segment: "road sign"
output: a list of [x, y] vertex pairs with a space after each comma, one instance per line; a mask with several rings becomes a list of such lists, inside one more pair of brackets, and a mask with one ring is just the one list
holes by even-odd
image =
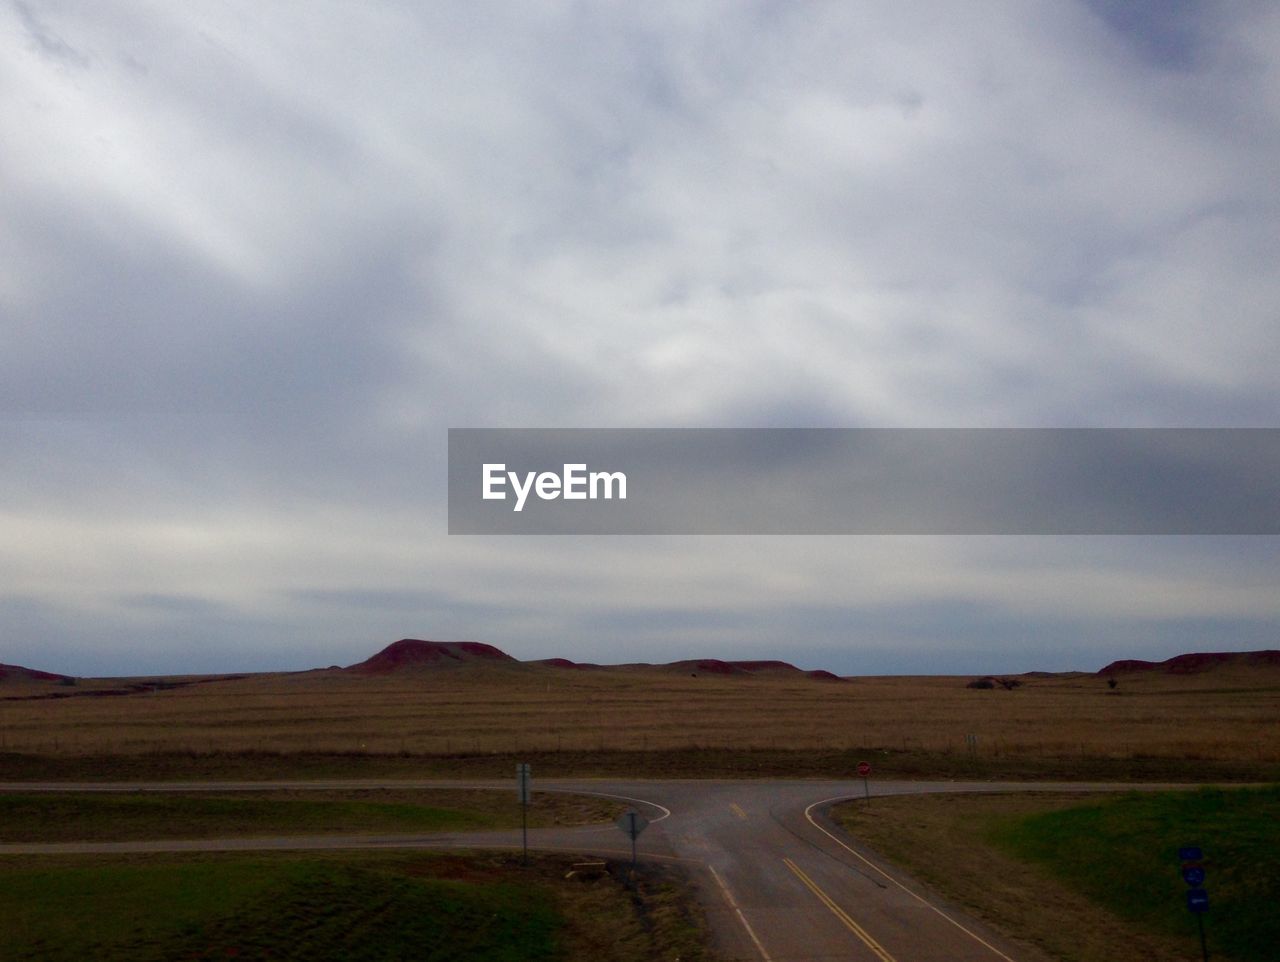
[[527, 763], [518, 763], [516, 767], [518, 797], [520, 802], [526, 805], [530, 803], [531, 785], [531, 766]]
[[618, 826], [630, 839], [635, 840], [650, 823], [644, 816], [634, 810], [628, 810], [615, 821]]
[[867, 778], [871, 773], [872, 769], [870, 763], [866, 761], [861, 761], [857, 764], [856, 771], [859, 777]]
[[1206, 871], [1201, 862], [1204, 854], [1199, 846], [1183, 846], [1178, 849], [1178, 857], [1183, 863], [1181, 870], [1182, 877], [1189, 887], [1186, 893], [1186, 903], [1188, 911], [1195, 915], [1200, 939], [1203, 961], [1208, 962], [1209, 957], [1203, 916], [1209, 911], [1209, 901], [1208, 894], [1202, 886], [1206, 878]]
[[649, 820], [632, 808], [621, 815], [616, 821], [619, 828], [631, 839], [632, 847], [632, 870], [635, 871], [637, 860], [637, 840], [639, 836], [649, 824]]

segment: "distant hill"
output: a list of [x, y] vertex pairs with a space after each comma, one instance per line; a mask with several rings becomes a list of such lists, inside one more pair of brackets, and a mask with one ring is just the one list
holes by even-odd
[[821, 680], [840, 680], [838, 676], [826, 671], [804, 671], [789, 663], [777, 660], [768, 660], [726, 661], [718, 659], [693, 659], [653, 666], [643, 666], [669, 671], [689, 672], [692, 676], [697, 674], [783, 677], [787, 676], [808, 677]]
[[1280, 667], [1280, 650], [1261, 650], [1250, 652], [1227, 652], [1187, 653], [1158, 662], [1131, 659], [1114, 661], [1096, 673], [1103, 676], [1142, 672], [1158, 672], [1170, 674], [1195, 674], [1227, 666], [1260, 667]]
[[718, 659], [691, 659], [662, 664], [637, 663], [607, 666], [591, 663], [578, 663], [565, 658], [551, 658], [522, 662], [493, 646], [475, 642], [441, 642], [402, 638], [365, 661], [348, 667], [345, 671], [363, 674], [382, 674], [409, 669], [448, 667], [477, 663], [500, 664], [522, 667], [573, 670], [609, 670], [640, 671], [718, 676], [737, 676], [806, 677], [818, 680], [842, 680], [828, 670], [804, 671], [789, 663], [777, 660], [726, 661]]
[[453, 666], [471, 663], [490, 663], [520, 664], [515, 658], [488, 644], [467, 641], [457, 642], [443, 642], [413, 639], [403, 639], [393, 643], [363, 662], [347, 667], [346, 671], [363, 674], [383, 674], [411, 668]]
[[41, 681], [66, 682], [71, 680], [69, 676], [42, 671], [14, 665], [0, 664], [0, 681], [10, 680], [19, 681]]
[[602, 665], [594, 663], [580, 663], [560, 657], [520, 663], [551, 668], [579, 670], [602, 670], [673, 673], [715, 676], [763, 676], [780, 677], [793, 676], [829, 681], [844, 681], [840, 676], [825, 670], [803, 670], [789, 663], [778, 660], [755, 660], [727, 661], [719, 659], [688, 659], [667, 663], [631, 663], [612, 665]]

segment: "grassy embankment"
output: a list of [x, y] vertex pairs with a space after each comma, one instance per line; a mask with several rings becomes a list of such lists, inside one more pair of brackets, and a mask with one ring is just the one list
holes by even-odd
[[316, 962], [412, 958], [438, 962], [560, 962], [639, 962], [655, 958], [706, 959], [701, 918], [670, 869], [647, 868], [630, 888], [608, 871], [585, 879], [566, 857], [539, 856], [526, 868], [509, 856], [381, 855], [377, 856], [215, 856], [178, 858], [0, 860], [0, 915], [6, 922], [0, 957], [6, 960], [131, 960], [262, 958]]
[[1195, 919], [1187, 912], [1177, 853], [1179, 845], [1198, 844], [1205, 852], [1211, 908], [1205, 920], [1211, 955], [1246, 962], [1272, 962], [1280, 939], [1280, 831], [1280, 787], [1168, 793], [1131, 793], [1119, 797], [1047, 795], [876, 798], [871, 805], [845, 804], [836, 812], [850, 832], [946, 896], [995, 926], [1056, 959], [1084, 962], [1173, 962], [1199, 956]]
[[[18, 793], [0, 794], [0, 843], [268, 836], [278, 835], [415, 833], [519, 828], [522, 814], [513, 792], [429, 789], [425, 790], [294, 791], [179, 794], [102, 794]], [[528, 811], [529, 827], [607, 823], [623, 811], [624, 805], [603, 798], [535, 792]]]

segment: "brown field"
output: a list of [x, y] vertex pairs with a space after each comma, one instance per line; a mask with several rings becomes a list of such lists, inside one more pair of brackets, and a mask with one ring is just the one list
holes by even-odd
[[1243, 763], [1268, 768], [1280, 761], [1280, 668], [1228, 665], [1190, 676], [1150, 672], [1122, 675], [1114, 692], [1100, 677], [1084, 674], [1028, 677], [1013, 691], [967, 689], [967, 677], [867, 677], [832, 683], [792, 677], [723, 677], [625, 669], [579, 670], [544, 667], [469, 664], [463, 667], [409, 670], [383, 675], [359, 675], [332, 670], [292, 674], [266, 674], [127, 695], [15, 699], [29, 694], [70, 694], [126, 684], [120, 678], [62, 687], [56, 683], [0, 683], [0, 753], [45, 756], [254, 753], [449, 756], [520, 753], [683, 752], [699, 751], [822, 752], [874, 750], [966, 760], [1069, 759], [1177, 759]]

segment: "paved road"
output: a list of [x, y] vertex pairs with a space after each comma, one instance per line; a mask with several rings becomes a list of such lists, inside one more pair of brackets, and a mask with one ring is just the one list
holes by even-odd
[[[653, 822], [640, 838], [641, 859], [674, 859], [689, 866], [710, 921], [714, 943], [726, 958], [769, 962], [1036, 962], [1040, 959], [923, 892], [923, 888], [846, 837], [823, 814], [833, 800], [863, 795], [862, 781], [696, 781], [545, 780], [535, 782], [535, 789], [595, 793], [628, 799]], [[414, 835], [376, 835], [125, 842], [1, 845], [0, 855], [77, 852], [238, 851], [279, 849], [519, 847], [519, 831]], [[513, 782], [363, 781], [156, 783], [0, 783], [0, 791], [205, 791], [444, 787], [490, 787], [513, 792]], [[529, 831], [531, 848], [629, 856], [629, 840], [613, 825]], [[871, 795], [1028, 790], [1028, 784], [874, 782]], [[1037, 791], [1088, 791], [1122, 786], [1039, 783]]]

